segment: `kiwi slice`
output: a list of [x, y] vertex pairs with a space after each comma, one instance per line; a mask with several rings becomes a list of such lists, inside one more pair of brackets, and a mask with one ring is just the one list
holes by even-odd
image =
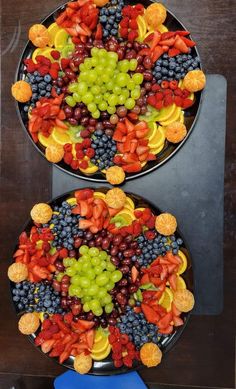
[[129, 225], [129, 223], [123, 216], [117, 215], [111, 219], [111, 222], [115, 224], [117, 228], [118, 228]]
[[84, 138], [80, 137], [80, 133], [84, 128], [84, 127], [80, 125], [78, 126], [70, 126], [67, 132], [67, 133], [70, 137], [71, 141], [74, 143], [79, 143], [83, 141], [83, 139]]
[[63, 47], [61, 54], [62, 59], [63, 58], [67, 58], [74, 52], [75, 46], [73, 43], [70, 43]]

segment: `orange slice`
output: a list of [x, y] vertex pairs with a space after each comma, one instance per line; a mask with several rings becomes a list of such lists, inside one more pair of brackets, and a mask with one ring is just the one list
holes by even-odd
[[184, 78], [183, 83], [184, 87], [191, 92], [196, 92], [202, 90], [205, 86], [206, 82], [206, 78], [204, 73], [200, 70], [191, 70], [193, 71], [189, 71]]
[[12, 95], [18, 102], [22, 102], [22, 103], [26, 102], [30, 100], [32, 96], [32, 90], [30, 84], [25, 81], [21, 80], [13, 84], [11, 90]]
[[193, 294], [187, 289], [180, 289], [176, 291], [175, 290], [173, 301], [177, 309], [181, 311], [182, 312], [188, 312], [192, 310], [194, 306], [195, 302]]
[[50, 37], [49, 33], [47, 29], [44, 25], [40, 24], [36, 24], [32, 26], [29, 31], [29, 39], [36, 47], [43, 48], [47, 46], [50, 42]]
[[63, 159], [64, 155], [64, 149], [62, 145], [56, 144], [52, 144], [48, 146], [45, 151], [45, 155], [48, 161], [53, 163], [57, 163], [61, 161]]
[[158, 215], [156, 219], [155, 227], [157, 231], [161, 234], [166, 236], [174, 234], [176, 230], [177, 226], [177, 222], [175, 217], [169, 213], [163, 213], [159, 215]]
[[176, 121], [172, 122], [174, 123], [169, 124], [166, 128], [166, 138], [169, 142], [174, 143], [178, 143], [184, 139], [187, 134], [187, 130], [185, 125], [183, 123]]
[[113, 185], [117, 185], [123, 182], [125, 178], [125, 174], [122, 168], [118, 166], [112, 166], [106, 170], [106, 178], [109, 183]]
[[126, 201], [126, 196], [124, 192], [124, 191], [119, 188], [112, 188], [114, 189], [110, 189], [106, 194], [106, 202], [110, 208], [119, 209], [123, 207]]
[[153, 367], [158, 365], [159, 364], [160, 364], [162, 357], [162, 353], [158, 346], [156, 344], [149, 342], [151, 343], [147, 343], [142, 346], [140, 352], [140, 357], [143, 364], [148, 367]]
[[32, 220], [36, 222], [36, 223], [40, 223], [44, 224], [48, 222], [51, 218], [53, 213], [52, 209], [49, 204], [43, 203], [37, 203], [39, 204], [35, 204], [30, 213], [31, 215]]

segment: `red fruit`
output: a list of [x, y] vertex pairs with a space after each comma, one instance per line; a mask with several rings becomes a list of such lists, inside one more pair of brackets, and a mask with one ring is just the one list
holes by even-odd
[[174, 90], [174, 94], [177, 96], [178, 96], [182, 97], [182, 93], [183, 93], [181, 89], [178, 87]]
[[138, 33], [137, 30], [133, 30], [129, 32], [128, 35], [128, 41], [132, 42], [138, 37]]
[[135, 283], [138, 277], [139, 273], [136, 267], [134, 266], [132, 266], [131, 270], [131, 274], [132, 282]]
[[72, 160], [71, 164], [70, 165], [73, 170], [77, 170], [79, 167], [79, 162], [76, 160]]
[[139, 146], [136, 148], [136, 152], [138, 156], [143, 155], [141, 154], [145, 154], [149, 151], [149, 147], [145, 146]]
[[145, 231], [144, 233], [145, 237], [149, 240], [153, 240], [156, 236], [156, 233], [153, 231]]
[[138, 210], [135, 210], [134, 213], [135, 217], [138, 218], [142, 217], [143, 212]]
[[159, 316], [149, 305], [142, 303], [141, 306], [141, 308], [145, 316], [145, 317], [150, 323], [157, 324], [158, 320], [159, 320]]
[[91, 329], [93, 328], [95, 323], [92, 321], [88, 321], [79, 319], [77, 322], [77, 323], [85, 329], [83, 330], [87, 330], [86, 331]]
[[94, 342], [95, 332], [92, 328], [90, 331], [89, 329], [86, 333], [86, 341], [89, 348], [90, 349], [92, 349]]
[[184, 43], [189, 47], [193, 47], [196, 46], [196, 43], [193, 41], [187, 38], [182, 36], [181, 38]]
[[64, 58], [62, 58], [61, 61], [61, 67], [63, 71], [64, 69], [65, 71], [66, 67], [67, 69], [70, 63], [70, 59]]
[[61, 249], [60, 248], [59, 254], [59, 258], [65, 259], [64, 258], [68, 257], [68, 250], [65, 248]]
[[136, 4], [134, 8], [135, 8], [135, 10], [139, 12], [140, 15], [143, 15], [144, 11], [144, 6], [141, 4]]
[[171, 325], [167, 326], [166, 328], [160, 329], [159, 330], [160, 333], [164, 334], [168, 335], [166, 334], [171, 334], [173, 331], [173, 326]]
[[169, 81], [162, 81], [161, 84], [161, 88], [165, 89], [169, 88]]
[[71, 323], [73, 320], [73, 315], [70, 311], [68, 314], [67, 312], [64, 316], [64, 319], [65, 323], [70, 324], [71, 324]]
[[111, 333], [108, 337], [109, 343], [112, 344], [116, 342], [117, 342], [117, 337], [115, 335]]
[[177, 105], [175, 106], [182, 107], [183, 101], [183, 99], [179, 96], [174, 96], [174, 103]]
[[132, 366], [132, 360], [128, 355], [124, 357], [123, 360], [124, 365], [131, 368]]
[[188, 100], [187, 98], [183, 100], [182, 107], [184, 109], [191, 107], [193, 104], [194, 103], [193, 100], [189, 99]]
[[172, 312], [169, 312], [159, 320], [157, 324], [159, 328], [159, 329], [163, 329], [169, 326], [171, 321], [172, 321]]
[[58, 60], [60, 57], [60, 52], [56, 50], [52, 50], [50, 54], [52, 56], [54, 60]]
[[164, 51], [163, 47], [159, 46], [156, 46], [153, 51], [152, 53], [152, 57], [151, 57], [153, 62], [156, 62], [160, 56], [164, 53]]
[[131, 164], [125, 165], [122, 167], [124, 171], [128, 173], [132, 173], [141, 171], [142, 167], [140, 162], [135, 162], [137, 163], [133, 163]]
[[171, 274], [173, 275], [169, 276], [168, 280], [170, 284], [172, 290], [173, 288], [174, 292], [177, 288], [177, 275], [175, 274]]
[[173, 57], [179, 55], [180, 54], [180, 50], [179, 50], [176, 48], [172, 48], [168, 50], [168, 53], [169, 57]]
[[147, 157], [147, 161], [151, 161], [156, 160], [156, 155], [151, 153], [149, 153]]
[[45, 341], [41, 344], [41, 348], [42, 352], [46, 353], [50, 352], [53, 347], [54, 343], [55, 345], [56, 340], [52, 339]]
[[184, 42], [182, 38], [180, 38], [177, 34], [176, 39], [174, 45], [174, 47], [179, 50], [180, 50], [180, 52], [184, 53], [188, 53], [189, 51], [189, 49], [185, 42]]
[[113, 140], [115, 140], [117, 142], [122, 142], [123, 136], [124, 136], [122, 132], [117, 129], [116, 130], [113, 135]]
[[122, 15], [125, 16], [130, 16], [132, 10], [132, 6], [128, 5], [126, 6], [122, 9]]
[[129, 22], [129, 26], [131, 30], [137, 30], [138, 29], [138, 25], [136, 19], [131, 19]]
[[83, 140], [82, 143], [83, 148], [86, 148], [91, 146], [91, 139], [89, 138], [88, 140], [87, 138]]
[[44, 330], [48, 330], [52, 325], [52, 323], [50, 319], [45, 319], [42, 324], [42, 329]]
[[122, 345], [126, 345], [129, 341], [129, 336], [126, 334], [121, 334], [120, 340]]
[[115, 359], [113, 363], [115, 364], [113, 365], [117, 368], [120, 368], [123, 364], [123, 363], [122, 359]]
[[103, 33], [103, 29], [101, 24], [99, 23], [97, 26], [97, 30], [95, 34], [95, 40], [102, 40]]
[[79, 164], [79, 167], [82, 169], [86, 169], [88, 166], [88, 161], [84, 160], [85, 161], [81, 161]]
[[65, 153], [63, 158], [65, 163], [69, 165], [70, 165], [73, 159], [72, 153], [71, 152], [67, 152]]
[[120, 23], [120, 27], [123, 28], [128, 28], [129, 24], [129, 18], [128, 17], [124, 17], [121, 21]]
[[89, 156], [87, 157], [92, 158], [95, 154], [95, 152], [93, 148], [88, 148], [85, 154], [87, 155], [85, 156]]
[[176, 316], [173, 317], [174, 325], [175, 326], [180, 326], [184, 324], [184, 322], [180, 317]]
[[156, 102], [162, 101], [164, 96], [163, 93], [164, 92], [158, 92], [157, 94], [156, 92], [155, 99], [156, 97]]
[[78, 150], [76, 153], [76, 157], [80, 160], [84, 158], [84, 152], [82, 150]]
[[120, 28], [119, 33], [122, 38], [127, 38], [129, 33], [128, 28]]
[[173, 99], [172, 95], [168, 95], [164, 97], [164, 99], [163, 103], [164, 107], [166, 107], [172, 104], [173, 103]]
[[147, 103], [154, 107], [155, 107], [157, 101], [156, 96], [157, 95], [151, 95], [153, 96], [148, 96], [147, 101]]

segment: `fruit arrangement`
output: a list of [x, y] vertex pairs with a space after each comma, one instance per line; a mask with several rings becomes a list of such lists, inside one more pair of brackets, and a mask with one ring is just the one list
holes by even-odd
[[[195, 115], [196, 108], [192, 111], [194, 105], [198, 104], [200, 91], [205, 87], [206, 78], [200, 67], [200, 61], [195, 48], [196, 44], [189, 36], [189, 31], [178, 29], [174, 31], [168, 31], [167, 16], [173, 18], [161, 3], [152, 3], [145, 8], [142, 4], [128, 5], [122, 0], [77, 0], [69, 3], [52, 16], [43, 24], [34, 24], [29, 31], [29, 53], [23, 57], [17, 82], [12, 86], [12, 95], [18, 101], [22, 119], [33, 141], [45, 155], [48, 161], [59, 164], [64, 169], [86, 178], [94, 177], [119, 184], [127, 177], [149, 169], [167, 158], [180, 143], [185, 139], [193, 121], [188, 118]], [[116, 166], [119, 178], [110, 174], [110, 168]], [[188, 120], [184, 120], [186, 110]]]
[[12, 298], [19, 316], [19, 330], [22, 334], [30, 335], [36, 346], [51, 357], [58, 358], [59, 363], [72, 367], [81, 374], [94, 373], [100, 368], [104, 360], [108, 361], [113, 369], [121, 369], [136, 368], [142, 365], [149, 367], [158, 365], [166, 348], [183, 329], [188, 316], [194, 305], [194, 296], [187, 286], [192, 288], [188, 277], [191, 266], [188, 259], [188, 253], [178, 232], [176, 219], [171, 213], [161, 213], [142, 198], [126, 193], [119, 188], [97, 190], [86, 188], [65, 195], [48, 204], [42, 203], [36, 204], [31, 211], [31, 219], [26, 228], [20, 235], [17, 247], [13, 255], [13, 262], [8, 269], [8, 276], [11, 282]]

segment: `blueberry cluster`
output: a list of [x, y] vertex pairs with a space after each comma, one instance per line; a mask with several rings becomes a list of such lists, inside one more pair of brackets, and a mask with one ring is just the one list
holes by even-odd
[[[142, 254], [138, 257], [138, 261], [141, 266], [147, 266], [152, 263], [153, 259], [154, 261], [158, 255], [165, 255], [167, 251], [171, 250], [174, 255], [178, 254], [179, 247], [183, 242], [181, 238], [176, 239], [174, 235], [168, 237], [160, 235], [159, 234], [152, 240], [147, 239], [145, 235], [143, 234], [137, 238], [138, 246], [142, 250]], [[137, 258], [135, 255], [132, 259], [135, 261]]]
[[[26, 113], [29, 111], [30, 107], [35, 107], [36, 103], [40, 98], [45, 97], [50, 98], [51, 96], [51, 91], [53, 86], [52, 83], [52, 77], [48, 74], [43, 77], [36, 70], [33, 74], [29, 73], [26, 74], [26, 78], [25, 81], [26, 81], [31, 85], [32, 91], [32, 97], [29, 103], [24, 106], [24, 110]], [[56, 92], [60, 95], [60, 88], [57, 88]]]
[[124, 6], [124, 1], [122, 0], [112, 0], [100, 9], [100, 16], [99, 20], [103, 27], [103, 37], [106, 38], [112, 35], [113, 36], [117, 36], [118, 34], [119, 24], [122, 18], [122, 9]]
[[17, 283], [12, 291], [13, 295], [13, 301], [16, 303], [17, 307], [20, 311], [31, 312], [42, 312], [50, 314], [58, 313], [62, 313], [64, 311], [61, 307], [61, 300], [58, 292], [56, 292], [50, 284], [46, 282], [35, 283], [31, 283], [28, 281], [24, 281], [20, 283]]
[[44, 224], [43, 227], [48, 227], [53, 223], [52, 233], [56, 234], [52, 243], [52, 246], [58, 249], [63, 247], [71, 250], [73, 249], [74, 241], [77, 237], [83, 237], [83, 230], [78, 229], [78, 224], [81, 217], [80, 215], [73, 215], [72, 210], [74, 206], [71, 206], [68, 202], [64, 201], [61, 206], [62, 207], [54, 206], [53, 210], [57, 213], [53, 214], [52, 218], [48, 224]]
[[92, 157], [91, 162], [98, 166], [99, 166], [100, 169], [106, 169], [114, 165], [113, 160], [114, 157], [117, 151], [116, 143], [112, 138], [111, 136], [105, 135], [105, 133], [101, 130], [96, 130], [93, 135], [92, 140], [91, 147], [95, 150], [95, 154], [93, 158]]
[[129, 336], [130, 340], [134, 343], [136, 348], [139, 350], [142, 346], [144, 344], [148, 342], [152, 342], [158, 345], [158, 329], [156, 325], [147, 322], [145, 318], [143, 313], [135, 313], [131, 307], [127, 307], [124, 315], [120, 316], [120, 322], [117, 323], [117, 327], [119, 328], [121, 333], [125, 333]]
[[199, 69], [199, 65], [200, 61], [199, 57], [194, 57], [190, 54], [180, 54], [175, 57], [169, 57], [167, 53], [166, 53], [161, 56], [161, 58], [157, 60], [153, 69], [153, 74], [156, 80], [159, 84], [163, 81], [168, 80], [166, 81], [178, 80], [183, 79], [188, 72], [192, 70], [196, 70]]

